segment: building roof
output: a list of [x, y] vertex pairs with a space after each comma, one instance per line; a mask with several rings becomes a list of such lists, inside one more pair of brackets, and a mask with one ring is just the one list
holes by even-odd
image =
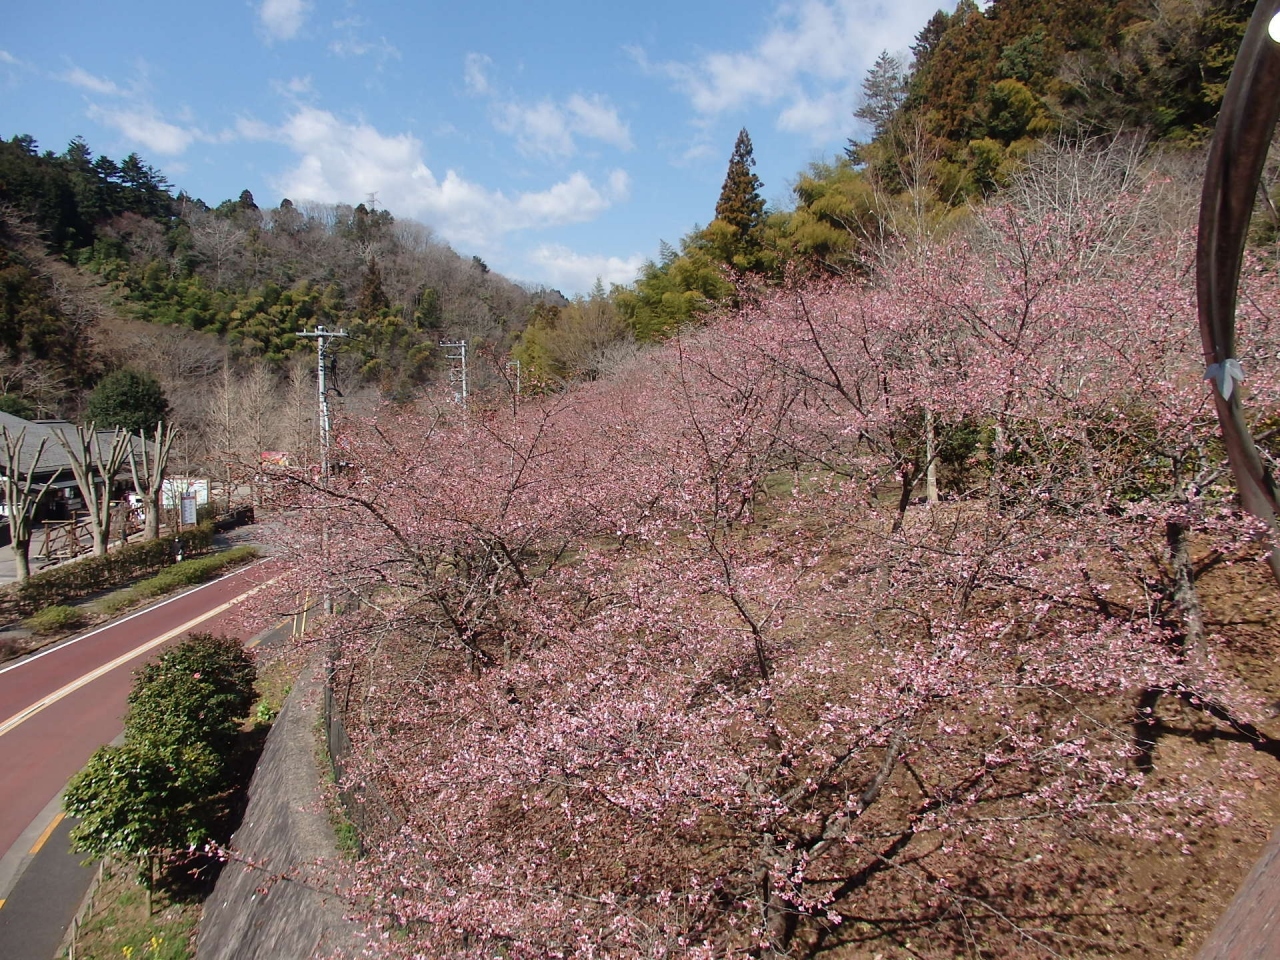
[[[19, 455], [19, 474], [24, 475], [34, 470], [35, 479], [41, 481], [70, 469], [71, 460], [59, 436], [60, 431], [71, 442], [76, 442], [76, 425], [62, 420], [28, 421], [0, 410], [0, 439], [5, 433], [16, 438], [25, 430]], [[94, 446], [97, 458], [102, 461], [110, 455], [115, 431], [95, 431]], [[8, 466], [3, 452], [4, 447], [0, 444], [0, 474], [4, 473]], [[140, 451], [145, 442], [140, 436], [130, 436], [136, 451]], [[42, 439], [47, 440], [37, 464], [36, 457]], [[122, 476], [130, 476], [127, 461], [122, 471]]]

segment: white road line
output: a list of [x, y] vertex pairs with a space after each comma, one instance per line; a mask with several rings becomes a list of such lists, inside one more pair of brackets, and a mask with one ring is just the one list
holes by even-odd
[[99, 627], [86, 633], [48, 647], [34, 654], [23, 657], [8, 665], [0, 668], [0, 674], [23, 667], [27, 664], [43, 657], [55, 654], [75, 644], [135, 618], [142, 616], [201, 590], [209, 588], [266, 562], [271, 558], [263, 558], [206, 583], [200, 584]]
[[265, 585], [259, 585], [242, 594], [162, 635], [143, 644], [52, 692], [0, 724], [0, 736], [4, 735], [48, 707], [104, 675], [223, 612], [260, 590]]

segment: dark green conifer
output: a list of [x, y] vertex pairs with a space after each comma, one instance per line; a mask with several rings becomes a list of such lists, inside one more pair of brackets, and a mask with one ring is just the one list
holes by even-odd
[[390, 307], [390, 302], [383, 287], [380, 270], [375, 258], [371, 256], [368, 262], [358, 299], [358, 309], [361, 317], [367, 319], [376, 316], [382, 311]]
[[762, 183], [752, 170], [755, 164], [752, 145], [748, 132], [744, 127], [738, 135], [720, 196], [715, 209], [715, 217], [737, 230], [745, 242], [753, 241], [762, 222], [765, 203], [759, 194]]

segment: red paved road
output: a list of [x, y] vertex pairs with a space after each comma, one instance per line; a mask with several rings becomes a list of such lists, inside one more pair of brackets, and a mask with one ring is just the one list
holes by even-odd
[[[150, 641], [241, 596], [268, 577], [270, 565], [255, 566], [165, 602], [88, 635], [0, 671], [0, 859], [8, 852], [19, 836], [97, 748], [119, 735], [134, 670], [162, 648], [147, 650], [14, 725], [14, 719], [53, 692]], [[190, 628], [202, 632], [227, 632], [219, 624], [229, 616], [229, 610]]]

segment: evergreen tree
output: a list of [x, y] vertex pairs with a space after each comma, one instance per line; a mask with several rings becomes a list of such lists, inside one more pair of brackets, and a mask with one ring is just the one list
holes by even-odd
[[715, 218], [735, 229], [745, 241], [753, 241], [763, 220], [764, 201], [759, 194], [762, 183], [752, 170], [755, 164], [752, 145], [748, 132], [744, 127], [738, 135], [720, 196], [715, 209]]
[[31, 420], [35, 419], [37, 412], [35, 406], [22, 396], [12, 393], [0, 393], [0, 412], [4, 412], [24, 419]]
[[912, 65], [912, 73], [918, 73], [926, 64], [941, 40], [946, 31], [951, 19], [950, 15], [943, 10], [938, 10], [917, 35], [915, 41], [910, 48], [913, 56]]
[[366, 269], [358, 299], [358, 310], [361, 317], [369, 320], [390, 307], [390, 302], [383, 287], [380, 269], [375, 258], [371, 256], [368, 261]]
[[890, 124], [905, 99], [907, 91], [907, 79], [901, 62], [886, 51], [882, 51], [862, 82], [863, 100], [854, 115], [872, 126], [874, 138], [880, 138], [887, 134]]
[[170, 408], [160, 384], [153, 376], [123, 368], [104, 377], [89, 396], [86, 411], [86, 419], [95, 424], [98, 429], [122, 428], [131, 433], [153, 430], [158, 422], [168, 418]]

